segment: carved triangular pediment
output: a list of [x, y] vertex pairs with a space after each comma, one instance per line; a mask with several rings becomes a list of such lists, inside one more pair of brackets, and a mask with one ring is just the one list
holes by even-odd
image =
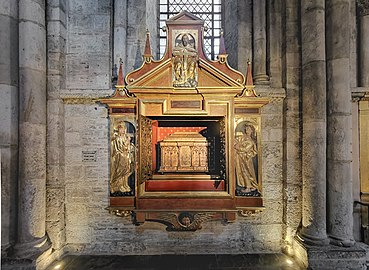
[[[226, 52], [224, 48], [216, 61], [209, 60], [204, 52], [203, 33], [203, 27], [204, 21], [187, 11], [183, 11], [167, 20], [167, 49], [162, 59], [158, 60], [154, 60], [149, 50], [143, 54], [144, 63], [140, 68], [128, 74], [126, 78], [127, 88], [131, 94], [142, 93], [155, 93], [176, 94], [178, 89], [196, 89], [197, 93], [220, 93], [223, 91], [229, 95], [236, 95], [241, 94], [244, 88], [245, 78], [243, 74], [231, 68], [228, 64]], [[147, 37], [146, 43], [148, 43], [147, 48], [149, 48], [149, 38]], [[224, 89], [232, 89], [232, 91], [224, 91]]]
[[[129, 85], [129, 89], [142, 88], [175, 88], [172, 81], [173, 73], [172, 63], [169, 59], [160, 65], [146, 73], [145, 73], [139, 78], [138, 78]], [[198, 76], [198, 88], [205, 87], [223, 88], [236, 87], [243, 88], [243, 84], [240, 82], [238, 82], [211, 65], [204, 61], [200, 59], [199, 61]]]
[[198, 21], [199, 23], [203, 23], [203, 20], [202, 20], [193, 14], [192, 14], [187, 11], [183, 11], [172, 17], [167, 20], [167, 24], [170, 24], [171, 22], [180, 21]]

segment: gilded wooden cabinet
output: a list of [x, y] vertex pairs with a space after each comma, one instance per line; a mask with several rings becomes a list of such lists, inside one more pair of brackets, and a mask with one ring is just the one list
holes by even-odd
[[[167, 50], [162, 59], [156, 61], [152, 58], [148, 33], [142, 67], [128, 74], [124, 80], [121, 71], [114, 95], [99, 101], [108, 106], [111, 125], [110, 140], [113, 146], [117, 138], [126, 144], [125, 152], [119, 153], [127, 157], [115, 156], [117, 151], [111, 151], [110, 165], [111, 171], [110, 177], [111, 191], [109, 210], [118, 215], [127, 215], [134, 212], [135, 222], [140, 223], [146, 220], [155, 220], [167, 224], [170, 230], [195, 230], [200, 228], [202, 222], [214, 219], [234, 221], [237, 213], [244, 215], [250, 215], [263, 209], [261, 169], [261, 133], [260, 108], [269, 101], [256, 96], [253, 86], [250, 65], [246, 76], [230, 67], [227, 62], [227, 54], [220, 54], [217, 61], [208, 60], [203, 51], [203, 21], [185, 11], [167, 21]], [[118, 170], [119, 166], [133, 166], [125, 170]], [[122, 172], [118, 180], [111, 177], [119, 175], [115, 170]], [[223, 37], [220, 45], [224, 46]], [[120, 191], [119, 180], [122, 184]]]

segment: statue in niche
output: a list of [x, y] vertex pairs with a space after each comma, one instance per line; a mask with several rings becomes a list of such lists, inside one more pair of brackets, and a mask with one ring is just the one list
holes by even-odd
[[235, 141], [235, 169], [237, 184], [236, 190], [236, 194], [240, 196], [259, 196], [261, 195], [258, 190], [257, 171], [257, 155], [258, 153], [257, 148], [255, 127], [247, 121], [243, 131], [244, 132], [236, 132]]
[[173, 86], [178, 87], [197, 87], [197, 79], [198, 75], [197, 68], [198, 55], [195, 46], [195, 40], [192, 35], [187, 33], [183, 33], [178, 35], [175, 40], [175, 46], [173, 50], [172, 67], [173, 65]]
[[121, 121], [114, 130], [114, 133], [111, 142], [111, 155], [110, 178], [110, 192], [112, 193], [119, 192], [126, 193], [131, 191], [131, 187], [129, 185], [128, 180], [131, 175], [134, 171], [134, 146], [131, 142], [131, 138], [127, 130], [126, 123], [123, 121]]

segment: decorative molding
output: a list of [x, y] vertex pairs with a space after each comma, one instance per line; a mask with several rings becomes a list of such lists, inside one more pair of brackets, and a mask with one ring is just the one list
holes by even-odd
[[116, 89], [114, 95], [113, 93], [113, 97], [131, 98], [134, 98], [135, 97], [134, 94], [130, 94], [126, 88], [121, 86], [116, 86]]
[[[148, 222], [156, 222], [161, 223], [167, 226], [166, 231], [194, 231], [202, 229], [202, 224], [208, 221], [222, 221], [223, 225], [234, 221], [237, 213], [242, 217], [255, 217], [265, 209], [264, 207], [250, 207], [240, 208], [231, 212], [225, 212], [211, 211], [196, 212], [196, 210], [189, 210], [178, 212], [176, 210], [173, 212], [169, 210], [167, 211], [155, 211], [151, 210], [145, 211], [136, 211], [128, 206], [124, 207], [118, 206], [117, 207], [111, 206], [106, 208], [109, 213], [121, 218], [131, 217], [134, 224], [139, 225]], [[231, 217], [233, 213], [234, 218]]]
[[94, 104], [98, 101], [98, 98], [86, 97], [76, 96], [73, 96], [69, 97], [62, 97], [63, 103], [66, 104], [70, 105], [79, 104], [89, 105]]
[[226, 135], [227, 137], [226, 130], [226, 126], [227, 124], [224, 118], [219, 122], [220, 126], [220, 150], [220, 175], [221, 179], [227, 180], [227, 171], [226, 166], [227, 162], [226, 157], [227, 152], [226, 151], [226, 141], [227, 143]]
[[281, 103], [286, 97], [286, 92], [284, 88], [278, 88], [260, 87], [256, 87], [256, 91], [260, 97], [268, 98], [271, 104], [272, 103]]
[[369, 15], [369, 0], [357, 0], [357, 5], [359, 13], [359, 17], [360, 15], [361, 17]]
[[357, 102], [369, 100], [369, 92], [362, 91], [360, 92], [352, 92], [351, 97], [351, 101], [353, 102]]
[[264, 210], [262, 209], [240, 209], [238, 212], [239, 215], [243, 217], [253, 217], [259, 214]]
[[141, 171], [140, 175], [139, 184], [140, 184], [147, 180], [151, 178], [152, 172], [152, 167], [151, 169], [152, 163], [152, 121], [148, 118], [144, 116], [140, 116], [139, 121], [140, 133], [140, 139], [141, 143], [140, 148], [140, 171]]
[[285, 97], [271, 97], [270, 99], [270, 103], [279, 103], [283, 102], [283, 99], [284, 101]]
[[179, 212], [181, 213], [162, 213], [157, 215], [157, 219], [167, 225], [167, 231], [195, 231], [202, 228], [202, 223], [212, 219], [214, 216], [216, 214], [211, 212], [201, 213]]
[[130, 210], [119, 209], [115, 209], [108, 207], [107, 209], [111, 215], [112, 214], [113, 214], [119, 217], [127, 217], [131, 216], [133, 212]]

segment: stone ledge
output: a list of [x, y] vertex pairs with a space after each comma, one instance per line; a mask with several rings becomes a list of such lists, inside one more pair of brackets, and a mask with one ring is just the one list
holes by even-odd
[[356, 244], [352, 247], [340, 247], [331, 245], [321, 246], [311, 246], [306, 244], [295, 238], [293, 243], [293, 247], [295, 254], [296, 260], [303, 264], [308, 269], [330, 270], [331, 269], [354, 269], [352, 270], [366, 269], [366, 251], [360, 244]]

